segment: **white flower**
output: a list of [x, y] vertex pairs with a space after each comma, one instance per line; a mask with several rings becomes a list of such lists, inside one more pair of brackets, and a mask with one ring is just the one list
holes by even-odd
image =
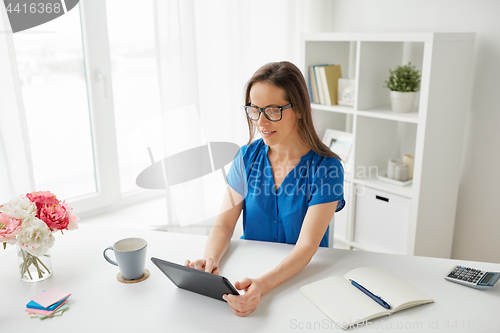
[[6, 213], [12, 218], [18, 219], [22, 221], [26, 218], [30, 216], [36, 216], [37, 211], [37, 207], [35, 203], [31, 202], [29, 199], [24, 196], [19, 196], [14, 198], [0, 207], [0, 211]]
[[31, 254], [38, 257], [46, 253], [54, 244], [55, 240], [50, 230], [46, 224], [41, 220], [33, 216], [29, 216], [23, 221], [21, 231], [18, 235], [17, 239], [19, 247]]

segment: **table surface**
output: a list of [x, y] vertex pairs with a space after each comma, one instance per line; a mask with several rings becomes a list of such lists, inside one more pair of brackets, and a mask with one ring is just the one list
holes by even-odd
[[[80, 224], [80, 229], [56, 235], [56, 242], [51, 250], [53, 271], [53, 276], [43, 282], [27, 283], [20, 280], [15, 249], [0, 256], [0, 332], [118, 332], [156, 332], [160, 330], [175, 332], [225, 332], [342, 331], [300, 293], [299, 287], [333, 275], [343, 275], [354, 268], [366, 266], [382, 266], [434, 299], [434, 303], [416, 307], [371, 321], [367, 326], [352, 329], [368, 329], [376, 331], [411, 332], [419, 331], [448, 332], [470, 331], [475, 332], [500, 332], [500, 320], [496, 312], [500, 309], [500, 287], [485, 292], [448, 282], [443, 277], [454, 266], [459, 264], [491, 271], [500, 271], [500, 264], [433, 258], [320, 248], [310, 263], [299, 273], [263, 297], [256, 311], [248, 316], [241, 318], [233, 314], [226, 303], [176, 288], [148, 259], [152, 256], [179, 263], [201, 257], [207, 237], [195, 235]], [[246, 277], [257, 277], [275, 267], [292, 249], [292, 245], [233, 239], [221, 267], [221, 273], [233, 283]], [[148, 280], [135, 284], [124, 284], [117, 281], [118, 268], [106, 262], [101, 252], [116, 241], [127, 237], [142, 237], [149, 241], [146, 268], [152, 273]], [[69, 309], [61, 316], [42, 321], [30, 318], [24, 310], [31, 297], [53, 287], [57, 287], [72, 294], [69, 300]]]

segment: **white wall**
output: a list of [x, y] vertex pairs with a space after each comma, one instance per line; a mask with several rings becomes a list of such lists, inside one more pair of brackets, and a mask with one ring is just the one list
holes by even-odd
[[336, 32], [476, 32], [476, 40], [474, 57], [471, 101], [465, 138], [465, 147], [452, 254], [452, 258], [494, 262], [500, 263], [500, 250], [497, 245], [500, 239], [500, 171], [496, 171], [500, 165], [500, 25], [499, 21], [500, 1], [495, 0], [333, 0], [331, 31]]

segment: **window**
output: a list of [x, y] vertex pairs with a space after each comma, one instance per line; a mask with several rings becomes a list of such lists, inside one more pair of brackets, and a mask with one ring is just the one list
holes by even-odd
[[65, 15], [40, 26], [30, 29], [26, 32], [13, 34], [14, 45], [16, 53], [29, 134], [34, 172], [35, 185], [38, 190], [50, 190], [62, 198], [69, 199], [97, 192], [88, 98], [85, 74], [79, 7], [77, 6]]
[[[159, 196], [163, 193], [142, 190], [134, 185], [138, 170], [129, 170], [130, 160], [128, 152], [128, 136], [136, 122], [135, 116], [145, 117], [148, 110], [160, 111], [158, 80], [156, 73], [153, 21], [153, 1], [141, 7], [142, 16], [133, 10], [122, 20], [123, 2], [110, 1], [107, 5], [114, 8], [109, 8], [109, 18], [112, 27], [108, 39], [106, 2], [82, 2], [64, 15], [37, 27], [13, 35], [15, 49], [28, 128], [36, 190], [48, 190], [69, 201], [79, 215], [104, 207]], [[129, 19], [135, 15], [140, 23], [134, 36]], [[145, 168], [144, 161], [149, 162], [147, 147], [143, 147], [144, 154], [139, 167]], [[136, 190], [133, 198], [122, 194]]]
[[[194, 132], [203, 129], [204, 141], [190, 148], [213, 141], [245, 143], [247, 132], [244, 113], [241, 107], [243, 86], [252, 73], [265, 62], [285, 59], [297, 41], [292, 31], [298, 31], [294, 19], [301, 6], [292, 6], [283, 11], [284, 0], [277, 2], [271, 8], [266, 2], [256, 6], [225, 1], [214, 6], [202, 1], [143, 1], [139, 7], [131, 0], [109, 0], [105, 1], [81, 1], [66, 14], [42, 25], [14, 35], [30, 138], [36, 189], [53, 191], [60, 197], [68, 200], [79, 214], [112, 205], [117, 206], [165, 195], [165, 191], [140, 189], [135, 183], [137, 175], [152, 163], [147, 149], [155, 143], [162, 147], [151, 147], [156, 161], [183, 149], [180, 144], [197, 137]], [[177, 123], [166, 112], [190, 106], [195, 105], [201, 126], [196, 127], [184, 118]], [[276, 13], [283, 14], [283, 24], [272, 25], [273, 33], [269, 33], [269, 19], [276, 17]], [[161, 127], [159, 140], [148, 128]], [[272, 50], [248, 55], [248, 45], [257, 50]], [[219, 117], [210, 116], [216, 107]], [[211, 199], [221, 200], [215, 194]], [[163, 118], [163, 124], [155, 120]]]

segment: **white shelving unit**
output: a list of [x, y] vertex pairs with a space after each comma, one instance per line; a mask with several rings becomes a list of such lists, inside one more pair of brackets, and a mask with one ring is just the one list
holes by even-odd
[[[308, 66], [320, 64], [340, 64], [344, 78], [356, 79], [356, 96], [354, 106], [329, 106], [312, 104], [316, 128], [321, 138], [327, 128], [353, 133], [354, 144], [352, 154], [354, 170], [345, 176], [345, 195], [347, 204], [344, 210], [336, 215], [334, 231], [336, 245], [352, 249], [450, 258], [451, 253], [463, 149], [466, 116], [469, 105], [473, 50], [475, 33], [321, 33], [304, 35], [302, 42], [302, 71], [308, 78]], [[421, 87], [414, 110], [410, 113], [396, 113], [391, 110], [388, 88], [383, 87], [391, 69], [410, 62], [421, 71]], [[380, 181], [377, 176], [386, 171], [388, 158], [401, 157], [412, 153], [415, 157], [413, 182], [411, 186], [403, 187]]]

